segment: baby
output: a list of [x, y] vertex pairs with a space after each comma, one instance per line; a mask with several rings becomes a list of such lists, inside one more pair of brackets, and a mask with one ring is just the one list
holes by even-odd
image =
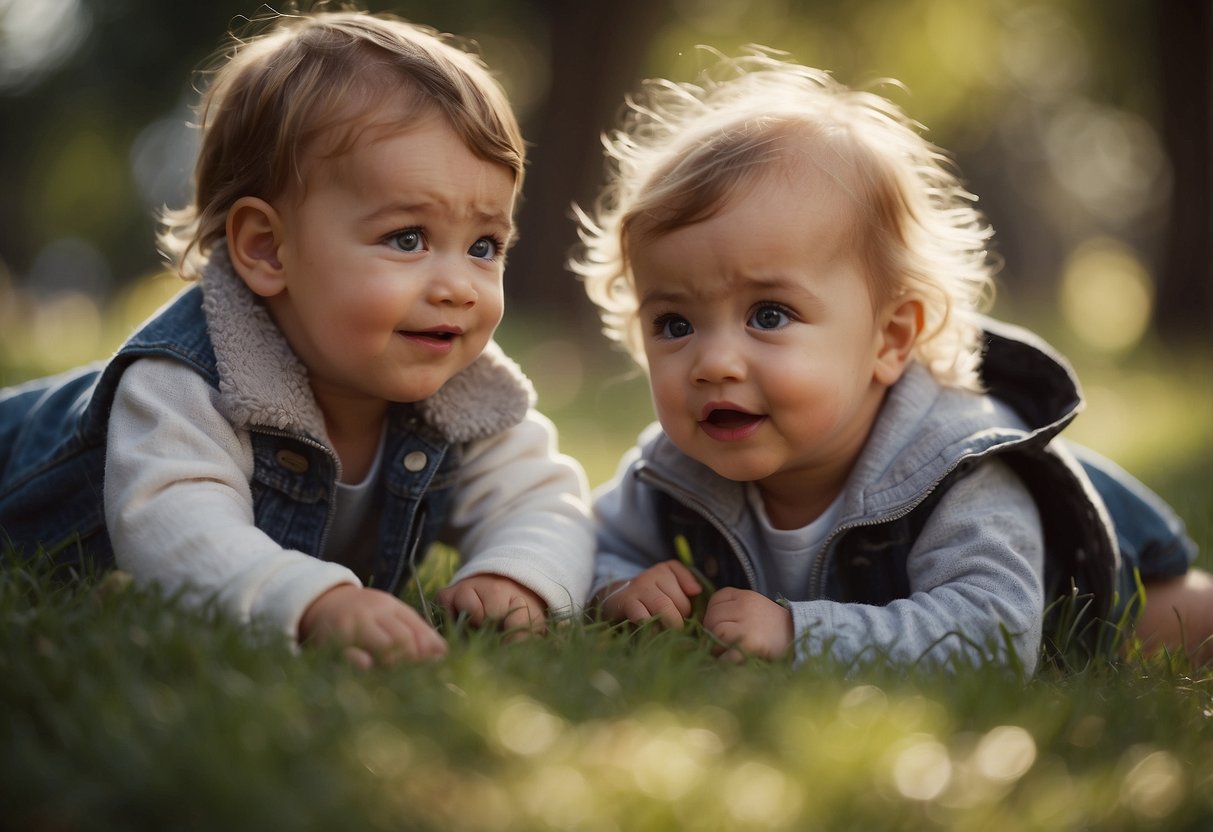
[[592, 574], [593, 537], [584, 474], [574, 461], [557, 453], [553, 426], [531, 408], [534, 392], [517, 367], [490, 340], [503, 313], [503, 269], [524, 169], [524, 142], [504, 93], [479, 60], [433, 31], [385, 14], [323, 12], [270, 18], [255, 36], [236, 40], [214, 72], [200, 107], [201, 140], [192, 205], [167, 215], [161, 243], [183, 277], [198, 282], [147, 321], [105, 366], [7, 390], [0, 402], [0, 528], [23, 550], [42, 547], [62, 561], [108, 562], [195, 603], [212, 602], [241, 621], [270, 626], [301, 643], [335, 642], [360, 666], [442, 655], [447, 646], [429, 622], [396, 596], [433, 540], [457, 547], [463, 564], [437, 600], [451, 612], [510, 629], [543, 630], [547, 614], [575, 614], [584, 602]]
[[[603, 618], [680, 627], [709, 594], [701, 623], [729, 658], [829, 655], [845, 663], [880, 656], [898, 663], [992, 660], [1034, 669], [1046, 630], [1046, 611], [1061, 597], [1090, 612], [1089, 621], [1115, 621], [1134, 593], [1134, 569], [1145, 579], [1149, 601], [1142, 636], [1175, 642], [1173, 606], [1185, 612], [1190, 647], [1213, 631], [1213, 595], [1206, 575], [1187, 571], [1195, 552], [1177, 517], [1123, 471], [1056, 438], [1081, 407], [1076, 381], [1064, 361], [1036, 337], [977, 315], [992, 291], [988, 228], [945, 158], [892, 103], [872, 93], [848, 89], [826, 74], [757, 51], [707, 70], [696, 84], [649, 81], [607, 143], [613, 174], [594, 211], [580, 215], [584, 253], [573, 263], [613, 337], [648, 371], [657, 419], [594, 502], [600, 543], [593, 591]], [[1111, 627], [1087, 626], [1085, 644], [1106, 640]]]

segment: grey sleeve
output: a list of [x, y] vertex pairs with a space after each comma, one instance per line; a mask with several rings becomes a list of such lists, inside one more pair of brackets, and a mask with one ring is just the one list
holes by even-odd
[[1005, 464], [992, 459], [952, 486], [938, 504], [909, 555], [908, 567], [911, 595], [882, 607], [826, 601], [795, 602], [791, 605], [795, 626], [797, 663], [824, 654], [846, 663], [881, 657], [902, 665], [922, 661], [941, 666], [958, 657], [1009, 662], [1008, 647], [1029, 674], [1035, 670], [1041, 641], [1043, 614], [1043, 534], [1039, 513], [1028, 490]]
[[591, 598], [608, 584], [633, 578], [651, 566], [674, 557], [674, 553], [663, 551], [652, 489], [637, 481], [633, 471], [640, 454], [635, 449], [625, 456], [614, 479], [597, 490], [594, 496], [593, 511], [597, 529], [597, 548]]

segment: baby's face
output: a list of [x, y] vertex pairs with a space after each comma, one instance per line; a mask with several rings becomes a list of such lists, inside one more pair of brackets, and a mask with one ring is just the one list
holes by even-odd
[[787, 174], [763, 176], [737, 191], [714, 217], [650, 239], [640, 236], [629, 250], [639, 305], [639, 319], [656, 411], [666, 433], [681, 450], [731, 480], [820, 487], [846, 474], [861, 449], [885, 390], [873, 375], [883, 338], [857, 251], [851, 243], [848, 198], [820, 172], [796, 171]]
[[283, 241], [277, 252], [286, 276], [285, 291], [269, 299], [276, 320], [307, 371], [321, 405], [366, 400], [405, 402], [427, 398], [480, 355], [503, 315], [503, 257], [513, 231], [514, 180], [510, 170], [476, 157], [442, 117], [434, 116], [387, 136], [366, 134], [339, 162], [316, 160], [301, 198], [279, 201]]

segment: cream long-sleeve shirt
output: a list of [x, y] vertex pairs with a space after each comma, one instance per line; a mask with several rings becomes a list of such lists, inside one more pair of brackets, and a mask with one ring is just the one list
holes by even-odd
[[[339, 584], [361, 584], [356, 574], [344, 566], [320, 559], [323, 554], [286, 550], [255, 526], [250, 482], [254, 466], [250, 432], [233, 426], [220, 410], [220, 394], [193, 370], [171, 359], [144, 358], [127, 368], [117, 389], [110, 418], [105, 479], [105, 513], [118, 565], [144, 583], [154, 583], [196, 605], [214, 599], [222, 610], [239, 621], [269, 626], [294, 639], [302, 612], [320, 595]], [[521, 423], [490, 437], [465, 443], [445, 541], [460, 550], [462, 565], [454, 580], [485, 572], [506, 576], [536, 592], [557, 615], [581, 610], [591, 582], [594, 538], [586, 506], [588, 490], [583, 471], [575, 461], [556, 452], [555, 429], [546, 418], [531, 409]]]

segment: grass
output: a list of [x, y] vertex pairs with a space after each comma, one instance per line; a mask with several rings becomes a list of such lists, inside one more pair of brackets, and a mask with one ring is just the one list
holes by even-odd
[[546, 638], [505, 645], [499, 635], [450, 626], [451, 652], [443, 662], [360, 673], [323, 650], [300, 653], [150, 592], [103, 579], [61, 584], [34, 566], [0, 573], [0, 828], [53, 830], [212, 829], [656, 830], [711, 829], [1199, 829], [1213, 822], [1213, 697], [1208, 674], [1192, 674], [1180, 660], [1104, 662], [1071, 672], [1048, 670], [1028, 681], [988, 666], [951, 674], [903, 670], [755, 662], [740, 666], [718, 663], [696, 633], [626, 632], [596, 624], [572, 623]]
[[[598, 624], [574, 622], [545, 638], [506, 644], [500, 636], [448, 624], [451, 653], [439, 663], [358, 673], [329, 651], [292, 652], [285, 645], [105, 575], [64, 583], [37, 565], [10, 563], [0, 574], [0, 829], [58, 830], [760, 830], [1177, 830], [1213, 828], [1213, 671], [1191, 669], [1179, 656], [1102, 661], [1064, 671], [1047, 667], [1030, 680], [984, 665], [949, 674], [908, 668], [718, 663], [701, 633], [624, 632]], [[1213, 407], [1204, 352], [1180, 361], [1147, 351], [1127, 362], [1089, 360], [1080, 368], [1093, 404], [1075, 427], [1080, 438], [1127, 464], [1176, 506], [1208, 559], [1213, 546]], [[537, 339], [538, 327], [506, 348], [535, 377], [543, 405], [561, 428], [562, 446], [584, 461], [593, 483], [603, 482], [650, 413], [642, 380], [606, 348], [573, 348], [559, 334]], [[1137, 378], [1150, 380], [1146, 394], [1132, 392]]]

